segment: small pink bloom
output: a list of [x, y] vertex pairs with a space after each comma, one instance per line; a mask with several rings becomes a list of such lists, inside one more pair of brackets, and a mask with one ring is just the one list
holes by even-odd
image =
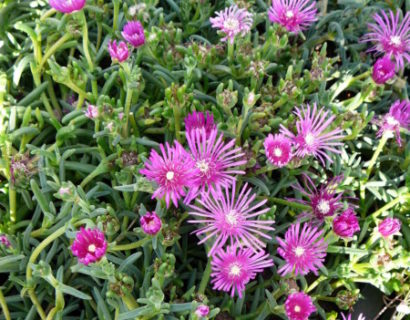
[[68, 187], [60, 187], [59, 191], [58, 192], [60, 196], [67, 195], [65, 194], [70, 194], [70, 188]]
[[3, 234], [4, 235], [0, 235], [0, 243], [6, 247], [7, 248], [8, 248], [12, 245], [11, 244], [7, 236]]
[[[340, 313], [342, 317], [342, 320], [350, 320], [352, 319], [352, 315], [350, 314], [347, 315], [349, 316], [346, 316], [342, 313]], [[359, 318], [358, 316], [357, 320], [365, 320], [365, 316], [364, 318], [363, 314], [359, 314]]]
[[250, 32], [253, 22], [252, 14], [245, 9], [239, 9], [236, 5], [232, 5], [224, 10], [217, 12], [215, 17], [209, 18], [213, 28], [218, 29], [227, 35], [220, 41], [228, 41], [232, 44], [236, 35], [240, 34], [243, 36]]
[[251, 248], [239, 248], [236, 246], [230, 246], [225, 249], [219, 249], [214, 255], [211, 264], [212, 265], [211, 282], [214, 290], [220, 290], [231, 293], [232, 298], [236, 292], [242, 299], [246, 284], [255, 278], [258, 273], [263, 271], [263, 269], [268, 267], [273, 266], [273, 261], [263, 250], [256, 253]]
[[127, 41], [133, 46], [137, 48], [138, 47], [142, 46], [145, 42], [145, 38], [144, 29], [142, 25], [139, 21], [129, 21], [123, 28], [122, 35], [126, 41]]
[[373, 68], [372, 77], [376, 84], [383, 84], [387, 82], [387, 81], [395, 76], [395, 66], [394, 62], [392, 62], [390, 58], [386, 56], [383, 57], [378, 59], [374, 65]]
[[120, 41], [117, 46], [117, 42], [115, 40], [113, 41], [109, 41], [108, 44], [108, 50], [113, 61], [123, 62], [123, 61], [127, 60], [129, 56], [129, 52], [127, 44], [125, 42], [121, 41]]
[[82, 226], [80, 230], [76, 235], [76, 237], [71, 247], [72, 254], [78, 257], [79, 262], [85, 265], [98, 261], [105, 255], [107, 247], [107, 243], [105, 239], [104, 233], [97, 228], [93, 229], [84, 229]]
[[214, 123], [214, 119], [212, 114], [210, 114], [207, 110], [206, 115], [202, 112], [198, 112], [194, 111], [192, 113], [187, 115], [184, 120], [185, 122], [186, 132], [190, 132], [196, 129], [200, 129], [204, 128], [206, 132], [207, 137], [209, 137], [211, 133], [212, 130], [216, 129], [216, 124]]
[[51, 7], [60, 12], [68, 14], [80, 10], [85, 6], [86, 0], [49, 0], [49, 3]]
[[122, 120], [124, 117], [124, 113], [122, 112], [121, 111], [118, 115], [119, 120]]
[[360, 231], [360, 227], [359, 224], [358, 219], [353, 209], [349, 208], [340, 215], [333, 220], [333, 229], [334, 233], [341, 237], [348, 238], [352, 237], [356, 232]]
[[290, 32], [296, 33], [302, 30], [309, 28], [317, 19], [316, 1], [306, 0], [272, 0], [272, 5], [268, 12], [268, 16], [270, 21], [281, 25], [286, 28]]
[[195, 312], [195, 313], [199, 318], [208, 316], [210, 310], [209, 306], [203, 305], [199, 305], [201, 306], [198, 306]]
[[400, 230], [401, 224], [399, 219], [388, 217], [381, 222], [379, 223], [378, 228], [379, 233], [384, 237], [388, 237], [391, 235], [398, 233]]
[[143, 230], [146, 234], [153, 235], [157, 234], [161, 228], [162, 222], [161, 224], [161, 220], [158, 215], [154, 212], [147, 212], [145, 215], [140, 218], [140, 223]]
[[288, 164], [292, 158], [292, 145], [291, 140], [280, 134], [273, 135], [269, 134], [267, 138], [265, 139], [264, 144], [266, 156], [271, 163], [278, 167], [282, 167]]
[[98, 107], [97, 107], [93, 105], [89, 104], [86, 111], [85, 112], [85, 116], [89, 118], [90, 119], [94, 119], [98, 117]]
[[307, 320], [312, 313], [316, 311], [316, 308], [313, 303], [311, 298], [303, 292], [295, 292], [297, 293], [290, 294], [287, 299], [285, 303], [285, 307], [286, 313], [289, 319], [290, 320]]

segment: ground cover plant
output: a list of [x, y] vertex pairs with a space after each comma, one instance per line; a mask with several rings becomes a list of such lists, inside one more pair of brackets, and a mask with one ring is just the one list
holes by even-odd
[[226, 1], [196, 0], [21, 0], [0, 2], [0, 319], [243, 319], [404, 319], [410, 315], [409, 247], [410, 243], [410, 158], [407, 137], [410, 127], [410, 106], [406, 73], [410, 59], [410, 2], [401, 0], [249, 0]]

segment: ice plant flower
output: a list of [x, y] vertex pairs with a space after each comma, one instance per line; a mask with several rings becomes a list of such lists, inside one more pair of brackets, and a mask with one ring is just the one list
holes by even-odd
[[269, 211], [269, 208], [260, 209], [267, 201], [266, 199], [262, 201], [255, 203], [256, 194], [251, 194], [252, 189], [245, 184], [236, 198], [236, 187], [234, 182], [230, 192], [228, 187], [217, 197], [203, 193], [201, 198], [197, 201], [202, 207], [192, 205], [189, 214], [200, 218], [197, 220], [189, 220], [190, 223], [197, 223], [205, 225], [193, 232], [198, 235], [207, 234], [199, 243], [201, 244], [211, 238], [214, 238], [212, 246], [207, 256], [210, 256], [229, 241], [231, 245], [243, 246], [243, 244], [250, 248], [255, 252], [262, 249], [267, 245], [258, 238], [272, 239], [265, 232], [275, 230], [270, 226], [275, 222], [270, 220], [256, 220], [257, 217]]
[[[352, 320], [352, 315], [350, 314], [347, 315], [349, 316], [346, 316], [342, 313], [340, 313], [342, 317], [342, 320]], [[359, 314], [359, 318], [358, 316], [357, 320], [365, 320], [365, 316], [364, 318], [363, 314]]]
[[212, 131], [212, 130], [216, 129], [216, 125], [214, 122], [214, 118], [212, 114], [210, 114], [207, 110], [206, 115], [202, 112], [193, 111], [193, 112], [187, 115], [184, 120], [185, 124], [186, 132], [190, 132], [196, 129], [200, 129], [204, 128], [206, 132], [206, 136], [209, 137]]
[[410, 130], [410, 101], [403, 101], [397, 100], [390, 108], [389, 113], [384, 116], [380, 124], [381, 126], [377, 133], [377, 137], [381, 137], [381, 136], [386, 133], [392, 136], [395, 132], [397, 144], [401, 147], [400, 129], [401, 127], [407, 130]]
[[142, 230], [147, 234], [152, 235], [154, 235], [158, 233], [161, 228], [162, 222], [161, 224], [161, 220], [158, 215], [154, 212], [147, 212], [145, 215], [140, 218], [140, 222]]
[[340, 141], [343, 137], [341, 129], [337, 128], [331, 131], [325, 132], [328, 127], [334, 122], [335, 117], [333, 114], [328, 118], [329, 111], [325, 111], [324, 108], [317, 108], [316, 103], [315, 103], [312, 109], [308, 103], [306, 108], [294, 108], [296, 109], [295, 113], [298, 118], [296, 123], [297, 135], [294, 134], [281, 124], [280, 132], [285, 136], [292, 140], [295, 146], [295, 150], [294, 154], [299, 157], [303, 157], [311, 155], [319, 159], [324, 165], [326, 158], [329, 162], [333, 162], [326, 152], [327, 151], [339, 154], [341, 152], [335, 147], [344, 145]]
[[85, 265], [98, 261], [105, 255], [107, 247], [107, 243], [105, 239], [104, 233], [97, 228], [93, 229], [84, 229], [82, 226], [80, 230], [76, 235], [76, 237], [71, 247], [71, 250], [74, 256], [77, 256], [79, 262]]
[[315, 227], [309, 226], [307, 223], [302, 226], [298, 223], [290, 226], [286, 232], [284, 241], [278, 237], [277, 238], [279, 245], [277, 250], [279, 254], [286, 262], [278, 271], [281, 276], [294, 272], [296, 276], [299, 274], [306, 275], [311, 270], [316, 276], [318, 268], [322, 267], [326, 254], [327, 244], [322, 237], [323, 231]]
[[1, 235], [0, 236], [0, 243], [6, 247], [7, 248], [8, 248], [12, 245], [11, 244], [7, 236], [3, 234]]
[[87, 107], [87, 109], [84, 113], [86, 117], [90, 119], [94, 119], [98, 117], [98, 107], [97, 107], [93, 105], [89, 104]]
[[287, 317], [291, 320], [307, 320], [312, 313], [316, 311], [316, 307], [314, 305], [310, 296], [302, 292], [297, 292], [289, 295], [286, 300], [285, 305], [285, 309]]
[[359, 224], [358, 219], [353, 209], [350, 208], [346, 210], [340, 215], [333, 220], [333, 229], [334, 233], [341, 237], [345, 238], [349, 238], [353, 236], [356, 232], [360, 231], [360, 227]]
[[384, 237], [389, 237], [389, 236], [399, 232], [400, 230], [401, 224], [399, 219], [388, 217], [383, 220], [383, 221], [379, 223], [378, 228], [379, 233]]
[[68, 14], [80, 10], [85, 6], [86, 0], [49, 0], [49, 3], [51, 7], [58, 11], [62, 13]]
[[304, 215], [310, 216], [320, 223], [323, 222], [325, 217], [333, 216], [342, 206], [341, 199], [344, 193], [335, 191], [343, 179], [342, 175], [334, 177], [325, 184], [322, 184], [319, 189], [307, 174], [303, 174], [304, 188], [298, 183], [291, 186], [303, 195], [309, 198], [309, 200], [290, 198], [287, 200], [295, 201], [311, 207], [312, 213], [304, 213]]
[[164, 148], [163, 143], [159, 146], [161, 153], [160, 155], [156, 150], [152, 149], [148, 160], [145, 164], [145, 167], [139, 172], [144, 175], [145, 175], [148, 180], [156, 182], [158, 186], [151, 198], [163, 198], [165, 195], [165, 201], [168, 208], [170, 205], [170, 201], [172, 201], [177, 208], [178, 206], [178, 200], [186, 195], [185, 189], [193, 187], [193, 183], [196, 171], [190, 156], [176, 140], [172, 148], [167, 142]]
[[130, 21], [126, 23], [126, 24], [123, 28], [122, 35], [126, 41], [136, 48], [142, 46], [145, 42], [145, 38], [144, 29], [142, 25], [139, 21]]
[[195, 313], [199, 318], [208, 316], [210, 310], [209, 306], [203, 305], [199, 305], [201, 306], [198, 306], [195, 312]]
[[212, 269], [211, 277], [212, 277], [211, 283], [213, 284], [213, 289], [228, 292], [233, 297], [236, 292], [241, 299], [247, 283], [256, 277], [257, 273], [262, 272], [264, 268], [273, 266], [273, 261], [263, 250], [255, 253], [251, 248], [239, 248], [235, 246], [230, 246], [225, 249], [219, 249], [214, 255], [211, 263]]
[[373, 68], [372, 77], [376, 84], [383, 84], [395, 76], [395, 64], [389, 57], [385, 56], [383, 57], [378, 59], [374, 65]]
[[290, 32], [297, 33], [310, 27], [317, 19], [316, 15], [317, 15], [316, 1], [306, 0], [272, 0], [272, 5], [269, 9], [268, 14], [269, 20], [274, 23], [278, 23], [284, 27]]
[[113, 62], [117, 61], [119, 62], [123, 62], [128, 59], [129, 55], [129, 52], [127, 44], [125, 42], [121, 41], [117, 44], [116, 40], [114, 40], [108, 42], [108, 50], [110, 54], [111, 58]]
[[187, 142], [196, 168], [196, 176], [194, 182], [194, 187], [190, 189], [185, 199], [185, 203], [189, 203], [202, 191], [212, 192], [214, 196], [220, 194], [222, 187], [227, 187], [233, 184], [236, 180], [235, 174], [244, 174], [244, 171], [236, 169], [235, 167], [245, 165], [246, 161], [240, 147], [235, 147], [235, 140], [233, 139], [229, 142], [225, 144], [223, 140], [223, 134], [218, 134], [217, 129], [212, 130], [208, 137], [205, 128], [200, 129], [196, 129], [186, 133]]
[[269, 134], [267, 138], [266, 138], [264, 142], [265, 152], [267, 159], [274, 165], [278, 167], [282, 167], [288, 164], [292, 158], [292, 144], [290, 140], [286, 137], [280, 134], [273, 135]]
[[210, 18], [210, 20], [212, 27], [221, 30], [226, 36], [221, 39], [221, 41], [229, 41], [232, 45], [235, 37], [239, 34], [243, 36], [247, 34], [250, 30], [253, 23], [253, 19], [252, 14], [245, 9], [239, 8], [235, 5], [233, 5], [223, 10], [216, 13], [216, 17]]
[[367, 24], [370, 32], [362, 38], [361, 42], [372, 42], [376, 44], [367, 51], [374, 52], [388, 56], [389, 58], [394, 57], [396, 64], [396, 70], [400, 70], [404, 69], [405, 61], [410, 62], [410, 12], [406, 13], [404, 18], [400, 23], [400, 10], [397, 10], [396, 14], [389, 10], [388, 14], [384, 11], [377, 13], [373, 16], [374, 23]]

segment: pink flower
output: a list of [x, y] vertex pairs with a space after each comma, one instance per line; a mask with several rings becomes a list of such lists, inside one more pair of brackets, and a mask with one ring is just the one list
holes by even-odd
[[312, 227], [307, 224], [303, 224], [302, 231], [299, 223], [290, 226], [286, 232], [284, 241], [278, 237], [279, 246], [277, 250], [280, 255], [287, 262], [277, 271], [281, 276], [294, 272], [296, 276], [299, 274], [305, 275], [311, 270], [316, 276], [318, 268], [322, 267], [326, 254], [327, 244], [321, 237], [324, 231], [314, 227]]
[[373, 68], [372, 77], [376, 84], [383, 84], [387, 82], [387, 81], [395, 76], [395, 66], [394, 62], [392, 62], [390, 58], [386, 56], [383, 57], [378, 59], [374, 65]]
[[215, 238], [212, 246], [208, 254], [209, 257], [217, 250], [224, 246], [228, 241], [233, 245], [240, 247], [245, 245], [256, 252], [264, 248], [266, 244], [258, 238], [272, 239], [264, 232], [274, 230], [271, 226], [275, 221], [267, 220], [256, 220], [255, 218], [269, 211], [269, 208], [262, 209], [258, 209], [266, 203], [266, 199], [262, 201], [255, 203], [256, 194], [250, 195], [252, 189], [247, 187], [247, 183], [239, 192], [239, 194], [236, 198], [236, 187], [234, 182], [231, 193], [228, 187], [225, 187], [225, 193], [221, 192], [220, 196], [216, 198], [210, 195], [202, 194], [202, 198], [198, 200], [202, 207], [192, 205], [189, 214], [199, 217], [199, 220], [189, 220], [190, 223], [200, 223], [206, 225], [195, 231], [197, 235], [207, 235], [198, 243], [201, 244], [211, 238]]
[[256, 253], [251, 249], [247, 248], [238, 248], [235, 246], [230, 246], [225, 250], [220, 248], [214, 255], [211, 263], [212, 267], [212, 271], [211, 275], [212, 279], [213, 289], [229, 292], [232, 297], [235, 295], [235, 290], [241, 299], [247, 283], [256, 277], [257, 273], [262, 272], [264, 268], [273, 266], [273, 261], [263, 250]]
[[142, 25], [139, 21], [129, 21], [123, 28], [122, 35], [126, 41], [127, 41], [133, 46], [137, 48], [138, 47], [142, 46], [145, 42], [145, 38], [144, 29]]
[[389, 10], [389, 15], [387, 15], [385, 11], [381, 11], [381, 15], [376, 13], [373, 17], [375, 23], [367, 24], [371, 32], [364, 36], [361, 42], [372, 42], [376, 44], [367, 51], [372, 52], [374, 51], [380, 54], [383, 54], [389, 57], [394, 57], [396, 64], [396, 70], [404, 69], [405, 61], [410, 62], [410, 14], [408, 11], [401, 23], [399, 23], [400, 15], [400, 10], [397, 10], [396, 15], [394, 15], [393, 11]]
[[342, 130], [338, 128], [328, 132], [324, 131], [334, 122], [335, 116], [327, 117], [330, 111], [325, 111], [323, 108], [317, 109], [316, 102], [311, 110], [309, 103], [306, 108], [296, 108], [295, 114], [297, 115], [298, 119], [296, 123], [297, 134], [295, 135], [282, 125], [280, 131], [281, 133], [292, 140], [296, 148], [295, 155], [302, 158], [306, 156], [311, 155], [319, 159], [324, 166], [325, 162], [325, 159], [332, 163], [332, 159], [327, 155], [326, 151], [334, 152], [338, 154], [342, 152], [335, 147], [344, 145], [339, 140], [343, 139]]
[[316, 311], [316, 307], [314, 305], [310, 296], [302, 292], [297, 292], [289, 295], [285, 303], [285, 310], [289, 320], [307, 320], [312, 313]]
[[129, 52], [127, 44], [125, 42], [121, 41], [117, 44], [116, 40], [114, 40], [108, 42], [108, 50], [113, 61], [123, 62], [123, 61], [127, 60], [129, 56]]
[[353, 209], [349, 208], [340, 215], [333, 220], [333, 229], [334, 233], [341, 237], [348, 238], [352, 237], [356, 232], [360, 231], [360, 227], [359, 224], [358, 219]]
[[74, 256], [77, 256], [79, 262], [85, 265], [98, 261], [105, 255], [107, 247], [107, 243], [103, 232], [96, 228], [94, 229], [84, 229], [82, 226], [80, 230], [76, 235], [76, 237], [71, 247], [71, 250]]
[[154, 212], [147, 212], [145, 215], [140, 218], [140, 223], [143, 230], [146, 234], [153, 235], [157, 234], [161, 228], [162, 222], [161, 224], [161, 220], [158, 215]]
[[185, 199], [185, 203], [190, 203], [200, 192], [209, 191], [215, 196], [221, 193], [221, 187], [228, 187], [233, 184], [236, 180], [235, 174], [243, 174], [246, 172], [233, 168], [247, 163], [240, 147], [235, 147], [235, 141], [234, 139], [226, 144], [223, 141], [223, 134], [218, 135], [218, 131], [215, 129], [207, 136], [205, 129], [196, 129], [186, 133], [187, 141], [196, 169], [196, 176], [193, 182], [195, 186], [190, 189]]
[[87, 110], [85, 112], [85, 116], [90, 119], [94, 119], [98, 117], [98, 107], [94, 106], [95, 105], [88, 104]]
[[342, 175], [335, 177], [318, 188], [307, 174], [302, 174], [305, 188], [298, 183], [291, 186], [309, 199], [308, 201], [302, 199], [290, 198], [288, 200], [294, 201], [311, 207], [313, 213], [304, 215], [311, 216], [320, 223], [323, 222], [325, 217], [332, 216], [343, 206], [341, 200], [343, 193], [336, 193], [336, 189], [343, 179]]
[[[347, 317], [342, 313], [340, 313], [342, 317], [343, 320], [351, 320], [352, 315], [350, 314], [349, 313]], [[357, 320], [365, 320], [365, 316], [364, 318], [363, 314], [359, 314], [359, 318], [358, 316]]]
[[290, 140], [284, 136], [280, 134], [273, 135], [269, 134], [267, 138], [265, 139], [264, 144], [266, 156], [271, 163], [277, 167], [281, 167], [285, 166], [289, 163], [292, 158], [292, 144]]
[[223, 32], [226, 36], [220, 40], [225, 41], [229, 40], [230, 43], [233, 44], [235, 36], [239, 34], [243, 36], [247, 34], [250, 30], [252, 26], [253, 22], [252, 14], [245, 9], [240, 9], [235, 5], [230, 6], [230, 7], [216, 13], [216, 17], [210, 18], [211, 23], [213, 28], [216, 28]]
[[202, 317], [206, 317], [209, 313], [210, 309], [209, 306], [203, 305], [199, 305], [201, 306], [198, 306], [195, 312], [196, 316], [200, 318]]
[[212, 130], [216, 129], [216, 124], [214, 123], [214, 119], [212, 114], [211, 114], [207, 111], [205, 116], [203, 112], [198, 112], [194, 111], [190, 114], [188, 114], [185, 118], [185, 122], [186, 132], [190, 132], [196, 129], [200, 129], [204, 128], [206, 132], [207, 137], [209, 137], [212, 131]]
[[392, 136], [395, 132], [397, 142], [401, 147], [400, 129], [401, 127], [407, 129], [405, 130], [410, 130], [410, 101], [403, 101], [397, 100], [390, 108], [389, 113], [385, 115], [382, 120], [379, 124], [381, 127], [377, 133], [377, 137], [381, 137], [381, 136], [386, 133]]
[[7, 248], [8, 248], [12, 245], [11, 244], [7, 236], [3, 234], [4, 235], [0, 235], [0, 243], [6, 247]]
[[269, 20], [274, 23], [278, 23], [284, 27], [290, 32], [296, 33], [300, 31], [304, 30], [310, 27], [317, 19], [316, 15], [317, 13], [316, 5], [316, 1], [304, 0], [272, 0], [272, 5], [269, 10], [268, 13]]
[[80, 10], [85, 6], [86, 0], [49, 0], [49, 3], [51, 7], [60, 12], [68, 14]]
[[194, 165], [190, 156], [176, 140], [174, 146], [170, 147], [168, 143], [166, 143], [166, 148], [161, 144], [160, 146], [161, 154], [152, 148], [149, 159], [145, 164], [144, 169], [140, 170], [140, 173], [146, 176], [148, 180], [155, 181], [159, 186], [153, 194], [152, 198], [157, 198], [159, 199], [165, 196], [166, 206], [170, 207], [170, 199], [177, 208], [178, 206], [178, 200], [186, 194], [185, 192], [186, 188], [192, 188], [196, 172]]
[[388, 217], [381, 222], [379, 223], [378, 228], [379, 233], [384, 237], [389, 237], [389, 236], [399, 232], [400, 230], [401, 224], [399, 219]]

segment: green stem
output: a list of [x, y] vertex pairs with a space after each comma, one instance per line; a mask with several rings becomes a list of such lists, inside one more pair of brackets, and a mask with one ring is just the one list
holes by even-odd
[[51, 56], [67, 41], [72, 38], [72, 34], [71, 33], [67, 33], [62, 37], [49, 48], [44, 55], [41, 60], [40, 64], [38, 68], [38, 70], [40, 73], [44, 65]]
[[321, 276], [313, 282], [308, 288], [306, 291], [307, 293], [311, 291], [321, 282], [327, 278], [325, 276]]
[[130, 116], [130, 112], [133, 94], [133, 90], [128, 88], [126, 98], [124, 111], [125, 115], [125, 123], [123, 129], [123, 135], [124, 137], [128, 137], [128, 124]]
[[369, 163], [369, 165], [366, 171], [366, 180], [368, 179], [375, 164], [379, 155], [381, 152], [388, 139], [388, 135], [386, 134], [384, 134], [381, 139], [380, 138], [379, 144], [372, 157]]
[[135, 309], [138, 308], [138, 304], [132, 295], [125, 295], [122, 299], [124, 303], [130, 311]]
[[207, 264], [205, 269], [199, 286], [198, 293], [203, 295], [208, 284], [210, 278], [211, 270], [212, 272], [211, 265], [212, 258], [210, 257], [209, 256]]
[[114, 33], [117, 29], [118, 21], [119, 14], [120, 4], [119, 0], [115, 0], [113, 1], [114, 5], [114, 9], [113, 26], [113, 31]]
[[151, 238], [145, 238], [136, 242], [122, 245], [117, 245], [110, 249], [108, 250], [111, 251], [123, 251], [135, 249], [143, 246], [147, 243], [151, 241]]
[[232, 43], [228, 40], [227, 42], [228, 46], [228, 61], [231, 63], [235, 62], [234, 61], [234, 43]]
[[270, 198], [268, 199], [272, 201], [275, 203], [281, 204], [287, 206], [299, 209], [304, 210], [310, 209], [310, 207], [306, 205], [301, 204], [296, 202], [291, 202], [283, 199], [275, 198]]
[[1, 287], [0, 290], [0, 305], [3, 311], [3, 314], [6, 320], [11, 320], [10, 314], [8, 309], [7, 304], [5, 300], [5, 298], [2, 292]]
[[179, 106], [175, 103], [174, 102], [173, 109], [174, 118], [175, 128], [175, 133], [176, 139], [180, 142], [181, 142], [180, 137], [181, 126], [180, 119], [180, 111]]
[[17, 209], [16, 194], [16, 190], [14, 189], [14, 185], [10, 184], [9, 189], [9, 197], [10, 215], [10, 220], [12, 224], [16, 223], [17, 219]]
[[408, 193], [403, 195], [402, 195], [391, 201], [378, 210], [371, 214], [372, 218], [376, 218], [382, 213], [388, 210], [393, 207], [397, 204], [401, 202], [403, 199], [403, 201], [406, 199], [410, 199], [410, 193]]

